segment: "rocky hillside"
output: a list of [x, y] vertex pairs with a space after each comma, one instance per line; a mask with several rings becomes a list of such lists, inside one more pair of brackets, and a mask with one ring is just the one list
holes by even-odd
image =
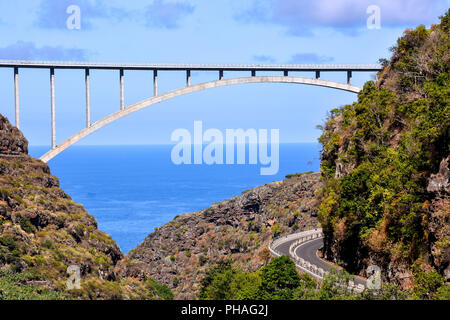
[[[28, 142], [17, 128], [13, 127], [6, 118], [0, 115], [0, 299], [43, 299], [47, 298], [118, 299], [154, 299], [164, 295], [164, 289], [149, 279], [135, 279], [126, 277], [118, 278], [115, 272], [116, 263], [124, 257], [115, 242], [106, 234], [97, 229], [97, 222], [81, 205], [77, 204], [60, 188], [58, 179], [50, 174], [49, 166], [27, 154]], [[67, 269], [71, 265], [80, 266], [81, 275], [81, 289], [68, 291], [66, 287]]]
[[393, 54], [390, 60], [384, 60], [384, 69], [378, 76], [378, 82], [368, 82], [358, 96], [358, 102], [331, 111], [330, 117], [324, 127], [320, 141], [323, 145], [321, 168], [324, 187], [319, 194], [321, 204], [319, 217], [325, 233], [325, 243], [324, 254], [327, 259], [340, 263], [352, 272], [364, 275], [368, 266], [374, 264], [381, 267], [384, 281], [398, 283], [407, 288], [415, 285], [421, 270], [438, 273], [443, 279], [450, 280], [450, 188], [449, 180], [450, 94], [450, 19], [450, 10], [441, 19], [441, 23], [426, 29], [423, 25], [414, 30], [407, 30], [392, 49]]
[[317, 212], [314, 208], [314, 193], [320, 186], [319, 173], [295, 176], [280, 182], [275, 182], [243, 192], [240, 196], [214, 204], [209, 208], [198, 212], [181, 215], [151, 234], [135, 249], [130, 252], [119, 264], [119, 275], [139, 278], [150, 277], [169, 286], [177, 299], [190, 299], [197, 298], [201, 281], [209, 264], [229, 258], [244, 271], [255, 271], [271, 259], [267, 247], [273, 237], [282, 236], [294, 232], [318, 227]]

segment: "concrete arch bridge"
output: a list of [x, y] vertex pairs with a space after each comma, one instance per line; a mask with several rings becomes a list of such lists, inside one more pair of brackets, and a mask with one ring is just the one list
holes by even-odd
[[[41, 157], [42, 161], [47, 162], [55, 156], [90, 134], [115, 121], [130, 114], [160, 102], [179, 96], [212, 88], [232, 85], [252, 83], [291, 83], [318, 86], [358, 93], [362, 88], [352, 85], [352, 72], [378, 72], [383, 68], [379, 65], [373, 64], [364, 65], [358, 64], [314, 64], [290, 64], [286, 65], [262, 64], [241, 65], [231, 64], [151, 64], [67, 62], [49, 61], [30, 61], [0, 60], [0, 68], [14, 68], [15, 114], [15, 125], [20, 128], [19, 87], [19, 68], [32, 68], [49, 69], [50, 78], [51, 114], [51, 149]], [[85, 108], [86, 118], [86, 127], [57, 145], [56, 141], [55, 94], [55, 69], [85, 69], [86, 104]], [[93, 123], [90, 116], [90, 69], [115, 70], [119, 71], [120, 93], [120, 109]], [[125, 106], [124, 91], [124, 70], [146, 70], [153, 71], [153, 96], [149, 98], [129, 106]], [[186, 75], [186, 87], [159, 94], [158, 89], [158, 75], [159, 71], [184, 71]], [[191, 85], [191, 71], [218, 71], [218, 80]], [[346, 83], [332, 81], [321, 79], [321, 72], [346, 72], [347, 79]], [[224, 78], [224, 71], [250, 72], [248, 77]], [[289, 72], [311, 72], [314, 76], [310, 78], [289, 75]], [[257, 72], [278, 72], [278, 75], [257, 75]]]

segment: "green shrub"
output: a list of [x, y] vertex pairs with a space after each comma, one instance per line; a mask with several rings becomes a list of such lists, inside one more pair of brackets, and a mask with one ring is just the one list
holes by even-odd
[[28, 233], [32, 233], [36, 232], [36, 228], [31, 222], [28, 218], [20, 215], [17, 216], [17, 221], [18, 223], [24, 231]]
[[165, 300], [173, 300], [174, 298], [174, 296], [172, 292], [168, 286], [164, 284], [160, 284], [152, 279], [147, 280], [150, 281], [151, 285], [155, 288], [157, 295], [161, 298]]
[[278, 222], [276, 223], [272, 226], [272, 232], [274, 236], [278, 236], [282, 231], [280, 224]]
[[201, 266], [205, 265], [208, 260], [208, 258], [203, 255], [202, 254], [199, 258], [199, 262], [200, 266]]
[[34, 280], [42, 280], [40, 276], [30, 273], [15, 273], [11, 271], [0, 270], [0, 300], [60, 300], [65, 298], [62, 293], [57, 291], [53, 291], [41, 286], [26, 285], [27, 281]]
[[46, 239], [43, 243], [43, 246], [48, 249], [53, 249], [54, 247], [52, 241], [50, 239]]
[[[426, 300], [433, 299], [436, 293], [444, 285], [445, 281], [444, 277], [440, 275], [434, 270], [428, 271], [430, 272], [425, 272], [419, 264], [418, 262], [413, 265], [413, 270], [414, 280], [415, 284], [413, 288], [413, 296], [415, 299]], [[443, 295], [445, 289], [441, 289], [440, 294]]]

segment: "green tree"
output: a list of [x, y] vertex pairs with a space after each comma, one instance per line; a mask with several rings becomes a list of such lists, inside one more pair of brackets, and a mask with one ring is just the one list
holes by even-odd
[[294, 290], [301, 285], [301, 279], [296, 270], [294, 262], [288, 256], [280, 256], [282, 257], [275, 258], [267, 265], [261, 269], [261, 284], [259, 288], [259, 296], [261, 299], [274, 300], [291, 300], [294, 296]]
[[[225, 272], [232, 271], [232, 263], [230, 259], [222, 259], [214, 265], [209, 266], [204, 277], [203, 278], [200, 283], [201, 287], [199, 295], [199, 299], [220, 299], [220, 297], [215, 296], [215, 292], [219, 291], [212, 287], [212, 285], [216, 286], [221, 285], [221, 281], [225, 278], [229, 277], [231, 274], [224, 275]], [[229, 295], [229, 289], [228, 284], [223, 284], [221, 290], [226, 290], [227, 292], [217, 294], [221, 296], [225, 296]], [[216, 280], [214, 284], [212, 284], [215, 279], [216, 277], [221, 279]]]
[[[440, 275], [434, 270], [427, 272], [423, 270], [419, 263], [414, 263], [413, 268], [414, 280], [415, 284], [413, 288], [413, 298], [423, 300], [433, 299], [437, 291], [443, 286], [445, 281], [444, 277]], [[440, 296], [445, 296], [446, 293], [444, 289], [441, 289]]]
[[232, 290], [237, 293], [233, 297], [233, 299], [240, 300], [254, 300], [258, 299], [259, 289], [260, 284], [261, 286], [261, 278], [259, 272], [252, 273], [240, 272], [235, 273], [235, 279], [232, 285]]
[[301, 282], [299, 286], [294, 290], [294, 294], [293, 299], [296, 300], [317, 300], [319, 299], [316, 280], [309, 275], [310, 274], [302, 273], [300, 276]]
[[320, 300], [348, 299], [354, 299], [355, 296], [348, 287], [351, 280], [352, 282], [354, 277], [344, 270], [339, 271], [332, 267], [324, 278], [322, 282], [321, 287], [319, 291], [318, 296]]
[[439, 288], [436, 293], [433, 297], [433, 299], [438, 300], [450, 300], [450, 285], [446, 285], [439, 287]]
[[250, 272], [245, 272], [232, 266], [230, 260], [223, 260], [218, 263], [207, 270], [206, 275], [203, 279], [201, 285], [202, 285], [199, 296], [200, 299], [209, 300], [253, 300], [258, 298], [259, 288], [261, 281], [259, 272], [252, 273]]

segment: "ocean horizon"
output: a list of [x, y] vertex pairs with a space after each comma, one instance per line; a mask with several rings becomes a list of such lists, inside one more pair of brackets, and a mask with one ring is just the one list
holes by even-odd
[[[174, 145], [131, 145], [73, 146], [49, 161], [51, 173], [59, 178], [61, 187], [74, 201], [83, 205], [86, 209], [98, 222], [99, 229], [111, 235], [125, 254], [142, 242], [148, 234], [171, 220], [177, 215], [196, 211], [207, 208], [213, 204], [241, 194], [244, 191], [271, 182], [283, 180], [287, 174], [310, 171], [319, 171], [321, 145], [317, 143], [281, 143], [279, 151], [279, 169], [276, 175], [260, 175], [261, 164], [207, 165], [174, 165], [171, 160], [171, 151]], [[50, 148], [44, 146], [29, 146], [29, 154], [38, 158]]]

